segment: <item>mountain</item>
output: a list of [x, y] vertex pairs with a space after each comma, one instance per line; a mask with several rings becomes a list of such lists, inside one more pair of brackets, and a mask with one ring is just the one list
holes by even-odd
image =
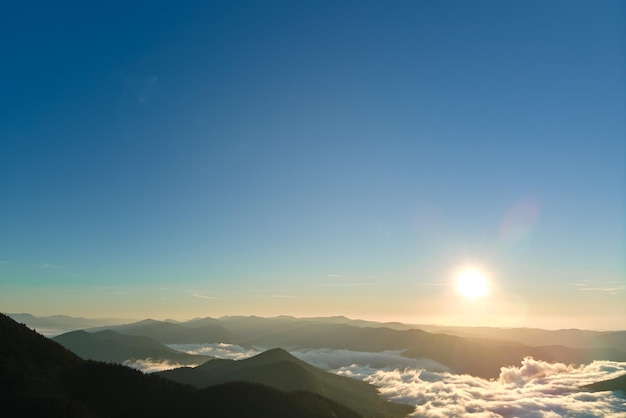
[[58, 335], [70, 331], [101, 326], [113, 326], [125, 323], [127, 320], [116, 318], [99, 318], [101, 319], [73, 317], [62, 315], [56, 315], [44, 317], [36, 317], [27, 313], [19, 313], [15, 314], [6, 314], [19, 323], [23, 323], [31, 329], [35, 329], [42, 334], [49, 336]]
[[211, 357], [203, 356], [196, 356], [174, 350], [148, 337], [140, 336], [125, 335], [109, 330], [92, 333], [80, 330], [63, 334], [52, 339], [84, 359], [88, 359], [119, 363], [123, 363], [128, 360], [143, 359], [150, 359], [156, 362], [166, 362], [181, 365], [196, 365], [207, 361]]
[[531, 328], [506, 328], [484, 327], [448, 327], [419, 325], [415, 327], [429, 332], [460, 336], [466, 338], [483, 338], [504, 341], [516, 342], [531, 346], [541, 346], [560, 345], [575, 348], [623, 349], [626, 345], [626, 331], [600, 331], [573, 329], [550, 330]]
[[89, 331], [99, 331], [107, 329], [123, 334], [149, 337], [164, 344], [184, 344], [231, 342], [232, 338], [229, 332], [221, 324], [208, 321], [187, 325], [183, 323], [175, 323], [148, 319], [141, 321], [129, 324], [110, 327], [105, 327], [93, 328]]
[[187, 383], [202, 388], [227, 382], [240, 381], [264, 384], [282, 391], [293, 391], [302, 390], [324, 396], [349, 407], [366, 417], [403, 417], [412, 411], [414, 407], [393, 403], [382, 399], [375, 387], [365, 382], [333, 374], [310, 365], [296, 358], [283, 349], [278, 348], [266, 351], [256, 356], [242, 360], [232, 360], [214, 359], [194, 368], [181, 368], [158, 373], [158, 375], [183, 383]]
[[530, 347], [523, 344], [482, 339], [470, 339], [441, 334], [436, 337], [416, 345], [412, 348], [403, 352], [403, 356], [414, 358], [428, 358], [446, 365], [456, 372], [470, 374], [488, 379], [497, 378], [503, 366], [519, 364], [523, 358], [530, 356], [537, 360], [570, 364], [585, 364], [597, 360], [626, 361], [626, 352], [614, 349], [582, 349], [555, 345], [551, 346]]
[[[280, 316], [271, 318], [234, 316], [219, 317], [219, 322], [236, 337], [237, 343], [242, 344], [256, 343], [259, 338], [270, 336], [277, 337], [282, 334], [291, 333], [298, 329], [303, 330], [308, 327], [312, 329], [327, 326], [349, 326], [361, 328], [390, 329], [396, 331], [423, 331], [433, 334], [441, 334], [471, 339], [485, 339], [508, 343], [516, 343], [528, 346], [549, 346], [558, 345], [576, 348], [616, 349], [623, 350], [626, 345], [626, 331], [599, 331], [572, 329], [550, 330], [526, 328], [466, 327], [428, 325], [409, 325], [396, 322], [378, 323], [380, 322], [349, 319], [343, 316], [302, 318], [297, 318], [290, 316]], [[273, 345], [285, 345], [277, 344], [275, 340]]]
[[626, 375], [622, 375], [622, 376], [612, 379], [591, 384], [583, 386], [582, 389], [594, 392], [605, 391], [620, 391], [626, 394]]
[[[580, 364], [598, 360], [626, 361], [623, 341], [626, 331], [603, 332], [576, 330], [545, 331], [547, 330], [451, 327], [437, 334], [418, 329], [405, 329], [392, 322], [391, 327], [377, 326], [367, 326], [369, 321], [356, 321], [344, 317], [318, 318], [298, 318], [282, 316], [272, 318], [232, 316], [217, 319], [209, 318], [199, 318], [180, 323], [154, 320], [150, 319], [130, 324], [91, 330], [111, 329], [124, 335], [147, 336], [165, 344], [218, 343], [222, 342], [233, 343], [246, 347], [323, 348], [373, 352], [389, 350], [400, 350], [405, 357], [433, 359], [459, 373], [466, 373], [485, 378], [494, 378], [499, 375], [501, 367], [519, 364], [527, 355], [545, 361]], [[541, 344], [526, 344], [518, 341], [528, 341]], [[562, 342], [572, 343], [572, 348]], [[465, 336], [453, 335], [464, 332]]]
[[35, 416], [77, 418], [95, 418], [116, 417], [125, 418], [150, 417], [161, 418], [182, 416], [192, 418], [215, 416], [226, 417], [250, 417], [359, 418], [357, 413], [333, 401], [310, 392], [285, 393], [269, 387], [245, 383], [233, 383], [200, 390], [153, 375], [145, 375], [138, 371], [123, 366], [83, 360], [57, 343], [19, 324], [4, 314], [0, 314], [0, 333], [2, 340], [0, 347], [0, 416], [4, 418]]
[[626, 351], [614, 348], [574, 348], [561, 345], [531, 346], [509, 340], [468, 337], [460, 337], [455, 335], [432, 333], [417, 329], [394, 329], [383, 327], [371, 327], [348, 325], [341, 317], [330, 323], [286, 317], [267, 318], [253, 317], [226, 317], [219, 320], [231, 334], [235, 343], [245, 346], [300, 348], [326, 348], [373, 352], [389, 350], [400, 350], [404, 356], [411, 358], [428, 358], [447, 366], [457, 373], [466, 373], [485, 378], [497, 378], [503, 366], [517, 365], [527, 356], [546, 361], [579, 364], [588, 363], [594, 360], [626, 361]]

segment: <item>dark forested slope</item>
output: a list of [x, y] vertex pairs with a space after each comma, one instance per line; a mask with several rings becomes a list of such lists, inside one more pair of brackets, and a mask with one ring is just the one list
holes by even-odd
[[360, 415], [342, 405], [318, 395], [303, 391], [287, 393], [264, 386], [247, 383], [237, 383], [216, 386], [202, 390], [152, 375], [145, 375], [135, 370], [122, 366], [83, 360], [58, 344], [17, 323], [5, 315], [0, 315], [0, 416], [4, 418], [35, 416], [58, 417], [121, 417], [207, 417], [211, 416], [230, 417], [304, 417], [311, 418], [334, 417], [356, 418]]

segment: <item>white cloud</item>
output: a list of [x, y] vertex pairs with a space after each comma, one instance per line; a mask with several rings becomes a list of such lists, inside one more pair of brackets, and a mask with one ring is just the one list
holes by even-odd
[[61, 266], [47, 263], [46, 263], [44, 264], [39, 265], [40, 268], [49, 269], [54, 269], [58, 270], [63, 268]]
[[185, 365], [174, 362], [164, 361], [156, 361], [148, 358], [146, 359], [133, 359], [127, 360], [123, 362], [124, 365], [141, 371], [145, 373], [150, 373], [167, 370], [173, 369], [185, 366], [188, 367], [194, 367], [198, 364], [185, 364]]
[[600, 292], [610, 294], [615, 294], [626, 291], [626, 285], [623, 284], [623, 282], [615, 281], [606, 281], [586, 280], [582, 280], [577, 282], [570, 284], [576, 287], [579, 291], [596, 292]]
[[341, 283], [329, 283], [321, 284], [321, 286], [328, 287], [338, 287], [357, 286], [375, 286], [379, 284], [377, 283], [363, 282], [343, 282]]
[[296, 357], [314, 366], [329, 370], [334, 370], [346, 367], [369, 367], [378, 369], [391, 368], [409, 368], [424, 369], [438, 371], [449, 371], [448, 367], [429, 359], [415, 359], [402, 356], [399, 351], [369, 352], [362, 352], [340, 349], [301, 349], [290, 352]]
[[192, 294], [191, 296], [198, 298], [214, 300], [220, 300], [220, 298], [212, 296], [208, 296], [199, 294]]
[[488, 380], [468, 375], [462, 375], [412, 368], [381, 369], [352, 366], [340, 368], [336, 372], [342, 375], [359, 378], [380, 387], [381, 394], [392, 400], [417, 406], [413, 416], [443, 417], [454, 416], [497, 417], [539, 417], [562, 416], [582, 417], [615, 415], [626, 416], [626, 402], [624, 398], [611, 392], [592, 393], [578, 391], [580, 386], [602, 380], [610, 379], [626, 373], [626, 363], [599, 361], [578, 368], [558, 363], [549, 363], [526, 358], [519, 367], [504, 367], [498, 380]]
[[247, 358], [259, 354], [262, 350], [251, 348], [245, 348], [235, 344], [219, 343], [214, 343], [210, 344], [168, 344], [168, 347], [186, 353], [196, 355], [202, 355], [225, 359], [233, 359], [237, 360]]
[[[559, 363], [549, 363], [528, 357], [518, 366], [503, 367], [498, 379], [488, 380], [468, 375], [453, 374], [443, 365], [428, 359], [413, 359], [402, 357], [398, 351], [372, 352], [359, 352], [335, 349], [302, 349], [290, 351], [294, 356], [308, 363], [344, 376], [360, 379], [378, 386], [381, 394], [390, 400], [416, 406], [414, 416], [439, 417], [461, 416], [482, 417], [528, 417], [547, 418], [564, 416], [579, 417], [626, 416], [626, 398], [616, 392], [583, 392], [578, 389], [584, 385], [617, 377], [626, 373], [626, 362], [596, 361], [590, 364], [576, 367]], [[191, 354], [197, 354], [237, 360], [250, 357], [266, 350], [258, 347], [246, 348], [232, 344], [174, 344], [169, 347]]]

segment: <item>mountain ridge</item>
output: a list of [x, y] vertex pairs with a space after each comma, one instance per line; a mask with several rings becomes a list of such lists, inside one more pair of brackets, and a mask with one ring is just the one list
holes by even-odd
[[131, 360], [148, 359], [157, 362], [166, 362], [184, 365], [198, 365], [208, 360], [212, 357], [192, 355], [174, 350], [155, 340], [145, 336], [124, 335], [112, 330], [109, 329], [92, 333], [82, 330], [72, 331], [52, 338], [52, 340], [59, 343], [82, 358], [87, 359], [120, 363]]
[[140, 417], [163, 418], [184, 416], [188, 418], [198, 418], [215, 415], [216, 410], [224, 418], [240, 418], [252, 416], [279, 418], [295, 417], [310, 418], [358, 418], [362, 416], [347, 407], [329, 399], [308, 392], [284, 393], [269, 387], [239, 382], [201, 390], [153, 375], [148, 375], [121, 365], [107, 364], [89, 360], [83, 360], [57, 343], [16, 322], [4, 314], [0, 314], [0, 334], [6, 343], [0, 344], [0, 417], [13, 418], [28, 416], [40, 416], [74, 418], [104, 418], [113, 416], [121, 418], [135, 418]]
[[334, 374], [318, 368], [298, 359], [282, 348], [274, 348], [249, 358], [241, 360], [211, 360], [195, 368], [183, 368], [160, 372], [157, 375], [183, 383], [191, 384], [199, 388], [203, 388], [234, 381], [243, 381], [253, 383], [261, 383], [282, 391], [305, 390], [331, 399], [345, 405], [366, 417], [404, 417], [414, 409], [409, 406], [390, 402], [382, 399], [378, 393], [377, 388], [366, 382]]

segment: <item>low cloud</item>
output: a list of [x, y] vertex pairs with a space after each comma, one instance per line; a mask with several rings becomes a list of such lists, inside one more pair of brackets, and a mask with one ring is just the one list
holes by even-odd
[[[439, 417], [462, 416], [485, 417], [532, 417], [542, 418], [566, 416], [575, 417], [626, 416], [626, 398], [617, 392], [599, 392], [595, 393], [580, 391], [580, 386], [610, 379], [626, 374], [626, 362], [597, 361], [577, 367], [560, 363], [550, 363], [527, 357], [517, 366], [503, 367], [498, 379], [488, 380], [473, 376], [450, 373], [448, 367], [428, 359], [412, 359], [404, 357], [398, 351], [370, 352], [361, 352], [337, 349], [300, 349], [290, 351], [294, 356], [308, 363], [341, 375], [362, 380], [378, 386], [381, 395], [393, 401], [416, 406], [412, 416]], [[253, 356], [265, 350], [259, 347], [245, 348], [238, 345], [221, 343], [217, 344], [173, 344], [168, 347], [191, 354], [203, 355], [239, 360]]]
[[349, 367], [368, 367], [376, 369], [395, 368], [408, 368], [423, 369], [435, 371], [449, 371], [448, 367], [429, 359], [415, 359], [402, 356], [399, 351], [369, 352], [362, 352], [340, 349], [304, 349], [291, 351], [294, 356], [314, 366], [329, 370], [334, 370]]
[[262, 350], [251, 348], [245, 348], [236, 344], [218, 343], [211, 344], [168, 344], [169, 347], [175, 350], [195, 355], [202, 355], [225, 359], [231, 359], [238, 360], [250, 357], [260, 353]]
[[150, 358], [145, 359], [133, 359], [127, 360], [123, 362], [124, 365], [141, 371], [145, 373], [150, 373], [173, 369], [186, 366], [187, 367], [194, 367], [199, 364], [180, 364], [175, 362], [154, 360]]
[[412, 368], [378, 369], [370, 367], [349, 366], [335, 370], [338, 374], [361, 379], [380, 387], [380, 393], [391, 400], [416, 406], [413, 416], [441, 417], [456, 416], [507, 417], [551, 417], [561, 416], [582, 417], [616, 415], [626, 416], [626, 403], [624, 398], [612, 392], [592, 393], [579, 391], [580, 386], [626, 374], [626, 363], [601, 361], [578, 367], [557, 363], [549, 363], [526, 357], [520, 366], [503, 367], [498, 380], [488, 380], [468, 375], [463, 375]]
[[[399, 351], [369, 352], [362, 352], [340, 349], [332, 349], [322, 348], [320, 349], [307, 349], [289, 350], [293, 356], [314, 366], [327, 370], [335, 370], [347, 367], [368, 367], [376, 369], [393, 368], [411, 368], [442, 372], [450, 370], [446, 366], [429, 359], [415, 359], [402, 356]], [[210, 356], [218, 358], [239, 360], [254, 356], [268, 349], [261, 347], [246, 348], [235, 344], [219, 343], [215, 344], [167, 344], [170, 348], [190, 354]]]

